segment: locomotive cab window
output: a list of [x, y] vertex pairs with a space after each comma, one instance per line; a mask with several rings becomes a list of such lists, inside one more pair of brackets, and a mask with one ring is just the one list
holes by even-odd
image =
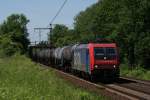
[[106, 55], [107, 59], [112, 60], [110, 59], [115, 59], [116, 57], [116, 49], [114, 48], [106, 48]]
[[105, 52], [104, 48], [94, 48], [94, 55], [95, 59], [104, 59], [105, 53]]
[[[114, 48], [110, 48], [106, 47], [108, 48], [94, 48], [94, 55], [95, 59], [99, 60], [103, 60], [104, 58], [107, 60], [111, 60], [116, 58], [116, 49]], [[105, 58], [105, 57], [106, 57], [107, 58]]]

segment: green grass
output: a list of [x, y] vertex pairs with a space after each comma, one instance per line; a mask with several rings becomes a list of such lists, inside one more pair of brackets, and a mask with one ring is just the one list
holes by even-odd
[[139, 66], [131, 70], [131, 68], [130, 70], [126, 64], [121, 64], [120, 69], [121, 67], [121, 75], [124, 76], [134, 77], [139, 79], [150, 80], [150, 70], [147, 70], [142, 67]]
[[14, 57], [0, 59], [0, 100], [103, 100], [107, 98], [90, 92], [88, 92], [83, 89], [78, 88], [69, 83], [55, 75], [55, 74], [52, 70], [46, 69], [44, 69], [38, 65], [34, 63], [29, 59], [24, 56], [16, 55], [17, 56], [12, 56]]

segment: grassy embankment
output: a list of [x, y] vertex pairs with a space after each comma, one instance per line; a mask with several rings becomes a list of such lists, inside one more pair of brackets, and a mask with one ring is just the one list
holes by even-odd
[[58, 77], [55, 74], [52, 70], [46, 69], [41, 68], [40, 66], [34, 63], [24, 56], [17, 56], [19, 55], [8, 58], [0, 59], [0, 100], [102, 100], [107, 98], [105, 97], [96, 95], [96, 94], [89, 92], [86, 91], [73, 86], [73, 85]]
[[121, 75], [123, 76], [134, 77], [139, 79], [150, 80], [150, 70], [147, 70], [141, 67], [137, 67], [131, 70], [132, 69], [128, 69], [130, 68], [126, 65], [125, 64], [121, 64], [120, 69], [121, 67]]

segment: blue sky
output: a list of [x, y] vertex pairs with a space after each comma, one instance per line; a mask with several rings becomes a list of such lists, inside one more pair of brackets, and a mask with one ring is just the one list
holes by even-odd
[[[11, 15], [13, 13], [22, 13], [26, 15], [26, 16], [30, 21], [28, 25], [28, 29], [30, 34], [29, 37], [31, 41], [38, 41], [39, 39], [37, 32], [36, 30], [35, 33], [33, 27], [47, 27], [51, 20], [54, 16], [64, 1], [65, 0], [1, 0], [0, 5], [0, 23], [1, 23], [5, 20], [7, 16]], [[97, 2], [99, 0], [68, 0], [68, 1], [62, 11], [59, 15], [54, 22], [54, 24], [66, 24], [69, 28], [73, 27], [73, 20], [74, 18], [79, 12], [84, 10], [91, 5]], [[46, 31], [42, 31], [42, 40], [46, 40], [47, 36], [45, 33], [47, 33]]]

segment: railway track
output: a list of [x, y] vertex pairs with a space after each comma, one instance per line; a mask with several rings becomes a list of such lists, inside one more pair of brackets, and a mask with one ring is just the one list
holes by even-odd
[[130, 77], [120, 77], [121, 80], [126, 80], [139, 83], [142, 83], [150, 86], [150, 80], [141, 80]]
[[46, 67], [44, 68], [49, 68], [55, 71], [57, 75], [58, 75], [66, 80], [67, 80], [75, 85], [83, 88], [88, 90], [89, 91], [95, 92], [102, 95], [109, 97], [113, 100], [150, 100], [150, 83], [149, 81], [145, 81], [134, 79], [129, 78], [125, 77], [120, 77], [120, 79], [113, 83], [106, 84], [102, 83], [93, 83], [80, 78], [75, 76], [68, 73], [63, 72], [59, 70], [52, 68], [41, 64], [39, 65]]
[[142, 92], [146, 94], [150, 94], [150, 82], [148, 82], [143, 80], [139, 80], [131, 78], [127, 78], [121, 77], [118, 81], [113, 84], [115, 84], [119, 86], [120, 86], [132, 89], [133, 90]]

